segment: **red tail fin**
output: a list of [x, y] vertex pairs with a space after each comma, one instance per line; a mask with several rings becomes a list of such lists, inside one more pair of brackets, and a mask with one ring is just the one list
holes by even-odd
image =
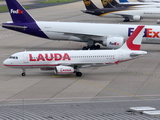
[[142, 29], [145, 27], [143, 26], [138, 26], [129, 38], [128, 38], [126, 42], [127, 46], [130, 50], [140, 50], [142, 39], [144, 32]]

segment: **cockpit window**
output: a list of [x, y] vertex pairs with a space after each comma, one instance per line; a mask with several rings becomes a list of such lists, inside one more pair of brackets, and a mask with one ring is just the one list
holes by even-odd
[[16, 56], [10, 56], [9, 59], [18, 59], [18, 57]]

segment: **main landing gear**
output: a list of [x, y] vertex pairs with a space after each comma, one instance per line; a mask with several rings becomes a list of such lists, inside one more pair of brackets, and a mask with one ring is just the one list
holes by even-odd
[[87, 45], [88, 46], [83, 47], [82, 50], [89, 50], [87, 49], [93, 50], [100, 49], [100, 45], [95, 45], [96, 42], [92, 40], [88, 40]]
[[131, 20], [127, 17], [125, 17], [124, 22], [129, 22]]
[[23, 71], [21, 75], [24, 76], [26, 76], [25, 69], [22, 69]]
[[100, 49], [100, 45], [93, 45], [91, 46], [84, 47], [81, 49], [85, 50], [89, 50], [87, 49], [93, 50]]
[[76, 76], [79, 77], [83, 76], [82, 75], [82, 73], [80, 72], [76, 72]]
[[77, 66], [74, 66], [74, 69], [77, 77], [81, 77], [82, 75], [82, 74], [79, 70], [79, 66], [75, 65]]

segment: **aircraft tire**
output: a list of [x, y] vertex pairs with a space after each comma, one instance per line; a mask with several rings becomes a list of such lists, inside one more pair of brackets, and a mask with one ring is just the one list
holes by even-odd
[[90, 50], [95, 50], [96, 48], [95, 44], [94, 46], [93, 44], [90, 48]]
[[88, 50], [88, 48], [87, 47], [83, 47], [82, 50]]
[[21, 74], [22, 76], [26, 76], [26, 74], [24, 73]]
[[76, 72], [76, 76], [79, 77], [83, 76], [82, 75], [82, 73], [80, 72]]
[[129, 22], [130, 20], [129, 19], [125, 19], [124, 22]]
[[96, 49], [100, 49], [100, 45], [96, 45]]

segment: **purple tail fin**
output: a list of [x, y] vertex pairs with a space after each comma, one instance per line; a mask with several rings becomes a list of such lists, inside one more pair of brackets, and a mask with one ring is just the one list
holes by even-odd
[[13, 22], [16, 23], [32, 22], [36, 22], [35, 21], [32, 17], [30, 14], [29, 16], [29, 14], [23, 6], [16, 0], [6, 0], [6, 1], [8, 8], [9, 11]]

